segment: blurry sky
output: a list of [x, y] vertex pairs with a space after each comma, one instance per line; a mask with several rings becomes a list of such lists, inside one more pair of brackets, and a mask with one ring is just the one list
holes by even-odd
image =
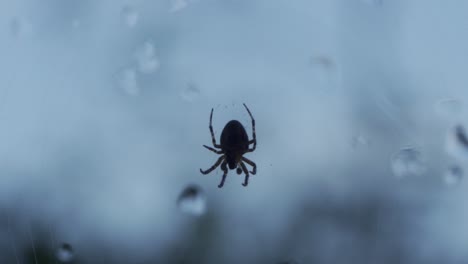
[[[463, 176], [468, 155], [453, 135], [454, 125], [467, 125], [468, 39], [468, 1], [408, 0], [102, 0], [2, 0], [0, 8], [0, 263], [47, 263], [37, 256], [42, 250], [48, 254], [65, 242], [73, 246], [76, 263], [301, 263], [465, 263], [468, 259], [465, 246], [468, 242], [466, 196], [468, 186]], [[223, 173], [218, 169], [204, 176], [198, 170], [209, 168], [219, 157], [201, 146], [212, 144], [208, 128], [210, 110], [214, 107], [213, 126], [218, 139], [225, 124], [233, 118], [242, 122], [251, 136], [250, 119], [242, 104], [246, 102], [255, 117], [258, 143], [256, 151], [245, 156], [257, 163], [258, 173], [250, 178], [249, 187], [242, 187], [243, 177], [231, 171], [222, 190], [217, 187]], [[202, 216], [187, 215], [178, 208], [178, 196], [191, 183], [200, 187], [207, 208]]]

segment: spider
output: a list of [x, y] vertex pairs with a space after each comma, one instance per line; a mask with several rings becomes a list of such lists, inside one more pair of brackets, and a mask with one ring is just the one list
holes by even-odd
[[[243, 156], [246, 153], [254, 151], [257, 143], [255, 129], [255, 121], [249, 109], [245, 104], [243, 104], [251, 118], [252, 122], [252, 129], [253, 139], [249, 140], [245, 129], [241, 123], [236, 120], [232, 120], [227, 123], [223, 129], [221, 134], [220, 141], [221, 144], [217, 144], [213, 130], [212, 123], [213, 107], [211, 111], [209, 127], [214, 148], [204, 145], [203, 146], [209, 150], [221, 155], [213, 166], [204, 171], [200, 169], [201, 174], [208, 174], [220, 165], [223, 172], [222, 180], [218, 186], [218, 188], [223, 187], [228, 171], [228, 166], [230, 170], [237, 169], [236, 171], [239, 176], [243, 171], [245, 174], [245, 178], [243, 186], [248, 186], [249, 173], [244, 162], [248, 164], [254, 168], [250, 172], [254, 176], [256, 173], [256, 164]], [[250, 150], [249, 146], [250, 144], [254, 144]]]

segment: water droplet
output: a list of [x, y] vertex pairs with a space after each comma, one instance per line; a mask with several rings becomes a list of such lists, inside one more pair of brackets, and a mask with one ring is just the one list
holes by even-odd
[[325, 55], [318, 55], [309, 57], [309, 65], [311, 69], [310, 80], [313, 81], [313, 85], [314, 89], [319, 88], [317, 91], [328, 93], [332, 93], [337, 92], [337, 89], [339, 89], [341, 81], [341, 74], [339, 70], [339, 67], [333, 57]]
[[150, 74], [148, 73], [152, 73], [156, 71], [160, 68], [160, 63], [155, 53], [155, 48], [153, 43], [149, 41], [146, 41], [135, 53], [135, 57], [138, 63], [139, 68], [140, 72]]
[[190, 185], [184, 189], [180, 195], [177, 202], [179, 208], [182, 212], [196, 216], [202, 216], [206, 211], [206, 199], [204, 194], [200, 187], [194, 185]]
[[72, 27], [75, 29], [79, 28], [81, 25], [81, 21], [78, 19], [74, 19], [72, 22]]
[[74, 256], [73, 250], [70, 244], [66, 243], [64, 243], [57, 249], [56, 253], [56, 257], [59, 261], [63, 263], [67, 263], [73, 260]]
[[169, 11], [172, 12], [176, 12], [181, 10], [185, 8], [191, 3], [194, 1], [192, 0], [171, 0], [170, 3], [171, 6]]
[[359, 135], [354, 136], [351, 141], [351, 146], [352, 144], [353, 149], [355, 149], [361, 146], [366, 147], [370, 145], [370, 141], [365, 137], [364, 136], [359, 134]]
[[185, 89], [181, 92], [180, 97], [181, 95], [182, 99], [188, 102], [192, 102], [198, 98], [200, 94], [200, 91], [198, 87], [193, 83], [190, 83], [186, 85]]
[[460, 114], [462, 111], [463, 106], [462, 102], [456, 99], [450, 98], [446, 98], [448, 99], [443, 99], [436, 102], [434, 106], [435, 110], [436, 113], [441, 116], [445, 118], [456, 118], [458, 114]]
[[421, 152], [416, 149], [412, 147], [406, 147], [401, 149], [392, 156], [391, 160], [391, 164], [392, 170], [395, 176], [399, 178], [404, 178], [410, 176], [419, 176], [423, 174], [426, 170], [425, 162], [424, 161]]
[[140, 14], [139, 16], [139, 14], [134, 7], [133, 7], [129, 5], [125, 5], [127, 6], [123, 6], [121, 10], [121, 17], [125, 24], [126, 25], [131, 28], [135, 27], [138, 22]]
[[445, 173], [444, 172], [443, 179], [444, 181], [447, 186], [452, 186], [456, 185], [462, 180], [463, 176], [463, 169], [460, 167], [455, 165], [450, 167], [449, 167]]
[[464, 127], [460, 125], [456, 125], [455, 127], [449, 130], [446, 141], [446, 150], [450, 155], [459, 160], [465, 162], [468, 160], [468, 139], [466, 135]]
[[24, 18], [16, 17], [17, 18], [13, 18], [10, 22], [10, 34], [14, 37], [23, 37], [29, 35], [32, 31], [32, 26], [30, 22]]
[[128, 68], [121, 70], [118, 74], [117, 78], [117, 82], [120, 89], [124, 92], [129, 95], [135, 96], [139, 94], [140, 93], [140, 89], [138, 85], [137, 79], [137, 75], [135, 70], [131, 68]]
[[331, 71], [336, 69], [336, 65], [334, 61], [331, 57], [323, 55], [319, 55], [321, 56], [313, 56], [310, 58], [310, 62], [312, 66], [319, 66], [327, 70], [329, 70]]

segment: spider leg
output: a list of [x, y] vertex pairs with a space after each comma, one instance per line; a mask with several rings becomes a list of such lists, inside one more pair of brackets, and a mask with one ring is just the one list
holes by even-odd
[[245, 177], [244, 183], [242, 184], [245, 188], [248, 185], [249, 173], [244, 163], [241, 161], [240, 163], [244, 172], [246, 176]]
[[219, 157], [219, 158], [213, 166], [208, 169], [209, 170], [203, 171], [201, 168], [200, 171], [201, 173], [206, 175], [207, 174], [209, 173], [219, 166], [224, 159], [226, 157], [223, 155]]
[[211, 147], [204, 145], [203, 144], [204, 147], [211, 151], [215, 152], [217, 154], [223, 154], [223, 151], [221, 150], [217, 150]]
[[222, 188], [224, 184], [228, 171], [228, 170], [226, 166], [226, 162], [225, 159], [221, 166], [221, 168], [224, 172], [223, 173], [222, 179], [219, 185], [218, 184], [218, 188]]
[[251, 118], [252, 121], [253, 139], [249, 141], [249, 144], [253, 144], [253, 145], [252, 149], [249, 149], [248, 152], [253, 152], [256, 148], [257, 141], [256, 140], [255, 123], [255, 121], [250, 111], [246, 105], [245, 103], [243, 104]]
[[216, 148], [221, 148], [221, 145], [216, 144], [216, 141], [212, 125], [212, 118], [213, 112], [213, 108], [212, 108], [210, 116], [210, 120], [209, 127], [212, 139], [213, 146]]
[[252, 161], [244, 157], [242, 157], [242, 160], [248, 164], [253, 167], [252, 171], [249, 172], [253, 175], [257, 174], [256, 173], [256, 167], [257, 167], [255, 163]]

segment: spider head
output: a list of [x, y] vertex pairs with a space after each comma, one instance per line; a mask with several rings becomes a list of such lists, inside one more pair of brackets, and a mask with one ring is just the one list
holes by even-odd
[[227, 164], [230, 170], [233, 170], [239, 167], [240, 169], [240, 163], [239, 163], [242, 156], [240, 156], [236, 154], [237, 155], [227, 155], [225, 156]]
[[242, 172], [242, 170], [239, 166], [236, 171], [239, 176]]
[[230, 170], [232, 170], [236, 168], [237, 166], [237, 165], [234, 159], [229, 159], [228, 162], [228, 166]]

